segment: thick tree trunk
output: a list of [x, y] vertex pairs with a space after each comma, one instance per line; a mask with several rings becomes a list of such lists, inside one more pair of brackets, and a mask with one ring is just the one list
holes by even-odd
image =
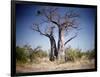
[[64, 61], [64, 55], [65, 57], [64, 48], [64, 30], [63, 29], [59, 29], [59, 34], [58, 47], [58, 59]]
[[56, 44], [56, 42], [53, 36], [50, 36], [50, 40], [51, 48], [50, 57], [50, 61], [53, 61], [58, 58], [58, 54]]

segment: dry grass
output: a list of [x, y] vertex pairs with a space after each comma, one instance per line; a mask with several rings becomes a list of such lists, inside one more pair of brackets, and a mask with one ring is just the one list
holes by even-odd
[[83, 60], [83, 59], [75, 61], [76, 62], [65, 62], [67, 63], [63, 62], [57, 62], [59, 61], [52, 62], [48, 60], [50, 59], [46, 58], [40, 59], [40, 61], [37, 65], [37, 63], [27, 64], [16, 64], [16, 71], [19, 72], [36, 72], [47, 71], [51, 71], [64, 70], [71, 70], [84, 69], [93, 69], [95, 66], [95, 61], [93, 60]]

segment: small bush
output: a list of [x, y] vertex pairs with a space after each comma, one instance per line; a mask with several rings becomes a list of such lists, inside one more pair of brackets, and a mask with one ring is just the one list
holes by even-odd
[[65, 55], [67, 59], [67, 61], [75, 61], [79, 59], [93, 59], [95, 56], [95, 51], [94, 50], [82, 52], [80, 49], [75, 49], [69, 48], [65, 50]]
[[66, 52], [65, 56], [66, 55], [68, 61], [75, 61], [76, 57], [77, 57], [77, 53], [72, 49], [68, 49], [68, 50], [64, 52]]
[[22, 47], [16, 47], [16, 59], [17, 63], [22, 63], [31, 62], [38, 63], [39, 62], [39, 58], [42, 59], [40, 58], [47, 57], [47, 54], [45, 50], [44, 52], [41, 48], [40, 46], [39, 48], [39, 46], [34, 49], [33, 50], [30, 46], [26, 45], [25, 46], [21, 48]]
[[33, 51], [32, 55], [31, 53], [31, 58], [32, 62], [36, 61], [34, 62], [38, 61], [38, 57], [39, 58], [47, 57], [47, 55], [46, 51], [44, 51], [40, 49], [39, 50]]
[[26, 53], [24, 48], [16, 47], [16, 60], [21, 63], [26, 63], [28, 58], [27, 53]]
[[95, 57], [95, 52], [96, 51], [93, 50], [85, 52], [85, 56], [86, 55], [88, 59], [94, 59]]

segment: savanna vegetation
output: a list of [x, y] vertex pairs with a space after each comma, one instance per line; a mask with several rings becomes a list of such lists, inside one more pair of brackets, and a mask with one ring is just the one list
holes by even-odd
[[39, 46], [34, 49], [27, 47], [29, 46], [25, 47], [26, 46], [22, 47], [16, 47], [16, 59], [17, 63], [21, 63], [25, 64], [26, 63], [31, 63], [29, 62], [33, 63], [31, 62], [36, 63], [38, 63], [40, 61], [37, 59], [47, 57], [48, 53], [47, 55], [46, 51], [43, 51]]
[[94, 49], [92, 50], [85, 51], [81, 51], [81, 49], [77, 49], [69, 48], [65, 50], [65, 55], [66, 53], [65, 59], [68, 59], [65, 61], [74, 61], [83, 59], [87, 59], [90, 60], [95, 58], [95, 53]]
[[18, 47], [17, 45], [16, 50], [16, 62], [17, 72], [23, 72], [38, 71], [43, 71], [56, 70], [60, 70], [64, 69], [63, 70], [67, 69], [71, 70], [72, 69], [78, 69], [76, 68], [80, 69], [93, 68], [94, 68], [95, 52], [94, 48], [93, 50], [83, 51], [82, 50], [77, 48], [77, 49], [72, 48], [70, 47], [65, 49], [65, 56], [64, 60], [65, 58], [64, 62], [63, 60], [57, 61], [57, 60], [52, 62], [52, 61], [49, 60], [50, 55], [51, 54], [46, 52], [48, 51], [45, 51], [39, 46], [33, 49], [29, 46], [27, 44], [25, 48], [25, 46], [21, 47]]
[[[31, 53], [29, 52], [31, 51], [23, 47], [16, 47], [16, 61], [22, 63], [34, 62], [32, 63], [36, 62], [35, 63], [39, 61], [39, 59], [45, 58], [49, 58], [50, 54], [49, 56], [49, 52], [48, 54], [47, 51], [43, 51], [41, 48], [37, 47], [34, 49], [33, 48]], [[68, 61], [75, 61], [83, 59], [87, 59], [90, 60], [95, 58], [95, 53], [94, 49], [92, 50], [85, 51], [81, 51], [81, 49], [66, 48], [65, 51], [65, 59], [66, 63]]]

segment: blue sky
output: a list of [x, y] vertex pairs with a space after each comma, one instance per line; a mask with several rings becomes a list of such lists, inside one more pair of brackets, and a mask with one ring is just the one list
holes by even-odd
[[[34, 48], [38, 46], [40, 46], [45, 50], [51, 49], [50, 48], [50, 43], [48, 38], [44, 36], [39, 34], [39, 33], [32, 30], [31, 27], [34, 21], [35, 22], [39, 22], [43, 19], [41, 18], [37, 18], [36, 13], [37, 9], [43, 8], [43, 6], [39, 6], [30, 4], [31, 5], [26, 4], [28, 5], [22, 4], [17, 4], [16, 7], [16, 45], [22, 46], [26, 44], [28, 44], [32, 46], [32, 48]], [[94, 32], [95, 24], [95, 16], [96, 10], [93, 8], [79, 8], [75, 7], [77, 8], [73, 7], [58, 7], [61, 9], [60, 12], [63, 16], [63, 11], [64, 13], [65, 9], [69, 9], [74, 10], [80, 15], [79, 20], [78, 18], [80, 25], [78, 26], [82, 29], [78, 31], [78, 36], [67, 44], [66, 46], [72, 45], [70, 46], [73, 48], [79, 48], [83, 50], [83, 51], [87, 50], [92, 49], [94, 48], [95, 38], [94, 39], [95, 35], [95, 30]], [[66, 40], [72, 36], [73, 36], [74, 32], [73, 30], [72, 33], [71, 31], [67, 37], [65, 37], [65, 41]], [[58, 41], [57, 32], [56, 30], [55, 32], [56, 36], [55, 34], [56, 43]], [[43, 26], [42, 28], [44, 28]]]

